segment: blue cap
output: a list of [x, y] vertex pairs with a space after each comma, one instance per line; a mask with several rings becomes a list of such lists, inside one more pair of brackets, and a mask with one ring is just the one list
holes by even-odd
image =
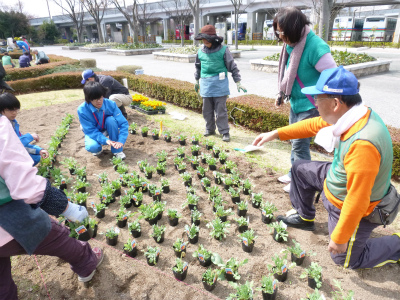
[[82, 72], [82, 76], [83, 80], [80, 82], [83, 84], [85, 84], [86, 80], [91, 77], [94, 76], [95, 72], [90, 69], [88, 69]]
[[358, 85], [358, 81], [354, 74], [347, 70], [342, 67], [344, 66], [338, 66], [340, 67], [325, 70], [321, 73], [316, 85], [314, 86], [302, 88], [301, 91], [303, 94], [314, 95], [322, 94], [343, 95], [355, 95], [359, 92]]

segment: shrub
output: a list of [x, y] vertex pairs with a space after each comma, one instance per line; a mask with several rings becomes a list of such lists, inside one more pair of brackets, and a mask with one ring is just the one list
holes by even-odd
[[6, 81], [12, 81], [27, 78], [33, 78], [41, 76], [47, 74], [52, 69], [56, 67], [67, 65], [77, 65], [79, 61], [67, 57], [52, 55], [48, 55], [50, 59], [50, 63], [47, 64], [37, 65], [27, 68], [13, 68], [7, 70], [7, 74], [5, 78]]
[[124, 66], [119, 66], [115, 69], [118, 71], [125, 72], [132, 74], [135, 74], [135, 71], [139, 69], [143, 69], [142, 68], [141, 66], [131, 65], [122, 65]]
[[80, 64], [82, 67], [89, 68], [93, 68], [97, 66], [96, 60], [94, 59], [82, 59], [80, 60]]
[[287, 105], [283, 106], [279, 109], [275, 107], [275, 99], [266, 98], [255, 95], [245, 95], [228, 99], [227, 104], [227, 109], [231, 112], [230, 116], [234, 118], [235, 123], [245, 126], [253, 130], [265, 132], [270, 131], [289, 124], [289, 117], [290, 107]]

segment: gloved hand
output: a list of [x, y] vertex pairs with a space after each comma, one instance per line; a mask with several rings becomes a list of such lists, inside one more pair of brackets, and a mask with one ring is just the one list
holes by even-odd
[[88, 213], [85, 207], [69, 202], [67, 207], [66, 209], [61, 215], [68, 219], [69, 221], [76, 222], [82, 222], [87, 216], [88, 218]]
[[240, 92], [241, 89], [244, 93], [247, 93], [247, 89], [242, 85], [241, 86], [241, 82], [240, 81], [236, 83], [237, 85], [238, 92]]
[[196, 93], [200, 93], [199, 92], [200, 87], [199, 80], [196, 80], [196, 83], [194, 88], [195, 88]]

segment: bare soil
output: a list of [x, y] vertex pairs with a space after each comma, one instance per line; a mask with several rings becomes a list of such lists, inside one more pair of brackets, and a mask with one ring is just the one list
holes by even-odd
[[[186, 195], [182, 180], [175, 168], [172, 161], [176, 154], [176, 149], [179, 145], [175, 138], [172, 143], [167, 143], [163, 140], [153, 141], [151, 137], [144, 138], [137, 134], [129, 136], [124, 151], [127, 156], [126, 162], [132, 170], [139, 171], [136, 161], [147, 158], [152, 165], [156, 164], [156, 153], [164, 150], [168, 152], [168, 166], [166, 176], [171, 181], [171, 193], [162, 195], [162, 200], [167, 202], [167, 208], [176, 208], [183, 216], [176, 227], [169, 226], [165, 212], [159, 223], [167, 226], [165, 240], [162, 244], [157, 244], [150, 235], [151, 227], [146, 221], [141, 220], [142, 236], [136, 239], [139, 250], [145, 250], [149, 245], [162, 247], [159, 262], [155, 267], [149, 267], [141, 251], [135, 259], [125, 256], [122, 251], [123, 245], [131, 235], [126, 227], [122, 229], [116, 247], [106, 246], [104, 233], [108, 228], [117, 226], [115, 216], [119, 207], [118, 200], [109, 206], [104, 219], [99, 219], [99, 235], [90, 241], [91, 246], [102, 246], [105, 250], [105, 260], [96, 273], [94, 279], [86, 286], [78, 283], [77, 276], [64, 261], [54, 257], [38, 256], [37, 260], [47, 288], [43, 284], [40, 273], [34, 257], [20, 256], [12, 258], [13, 277], [19, 288], [20, 299], [48, 299], [48, 293], [52, 299], [208, 299], [224, 299], [234, 291], [227, 281], [219, 282], [212, 293], [206, 292], [201, 283], [201, 275], [205, 270], [192, 255], [200, 243], [206, 248], [220, 254], [225, 261], [232, 257], [242, 260], [248, 258], [249, 262], [238, 270], [241, 275], [240, 283], [254, 280], [254, 287], [260, 286], [261, 276], [267, 274], [267, 264], [273, 264], [270, 257], [293, 244], [290, 240], [294, 238], [299, 241], [305, 250], [316, 252], [316, 256], [306, 258], [304, 265], [290, 269], [287, 282], [277, 284], [279, 289], [277, 299], [295, 299], [306, 298], [306, 294], [313, 292], [307, 285], [307, 280], [298, 278], [303, 271], [313, 260], [323, 266], [323, 284], [321, 290], [327, 298], [331, 297], [334, 279], [339, 280], [346, 291], [352, 290], [356, 293], [354, 299], [399, 299], [400, 285], [400, 265], [388, 265], [378, 269], [364, 270], [346, 270], [334, 264], [327, 250], [329, 239], [327, 225], [327, 214], [321, 203], [316, 204], [317, 212], [316, 231], [310, 232], [289, 228], [289, 243], [278, 243], [274, 241], [268, 227], [262, 223], [260, 211], [249, 205], [250, 227], [254, 229], [258, 237], [253, 253], [246, 253], [242, 250], [238, 237], [238, 231], [234, 216], [227, 217], [231, 224], [228, 237], [222, 241], [217, 241], [210, 236], [206, 223], [214, 217], [206, 193], [201, 190], [199, 181], [188, 163], [188, 169], [193, 175], [194, 184], [200, 197], [199, 210], [204, 214], [200, 227], [200, 237], [197, 245], [189, 245], [185, 259], [189, 264], [188, 276], [183, 283], [174, 279], [171, 268], [175, 265], [175, 257], [172, 244], [178, 237], [187, 239], [183, 229], [185, 224], [190, 224], [190, 214], [188, 208], [182, 209]], [[107, 171], [110, 179], [117, 179], [117, 174], [110, 163], [111, 155], [109, 149], [99, 157], [94, 157], [84, 149], [84, 137], [76, 117], [60, 150], [58, 161], [66, 157], [75, 157], [82, 166], [87, 166], [88, 174], [90, 201], [100, 202], [96, 193], [101, 189], [95, 174]], [[76, 116], [76, 110], [81, 101], [36, 108], [22, 111], [18, 117], [22, 132], [37, 132], [41, 139], [39, 145], [45, 146], [45, 142], [49, 140], [65, 113], [70, 113]], [[236, 156], [231, 153], [231, 157], [238, 165], [243, 178], [248, 177], [255, 185], [254, 192], [264, 192], [264, 199], [274, 203], [278, 209], [276, 215], [282, 214], [291, 209], [289, 197], [282, 189], [283, 185], [276, 181], [279, 175], [248, 162], [244, 156]], [[145, 125], [155, 129], [158, 125], [142, 114], [127, 108], [129, 122], [137, 122], [140, 128]], [[389, 228], [380, 228], [374, 232], [374, 237], [391, 234], [393, 229]], [[229, 194], [222, 192], [229, 204], [225, 206], [236, 212], [236, 205], [232, 204]], [[160, 175], [154, 175], [150, 182], [160, 185]], [[145, 194], [143, 203], [149, 203], [153, 200]], [[262, 299], [261, 292], [255, 291], [255, 299]], [[190, 154], [189, 144], [186, 148], [186, 156]], [[204, 122], [200, 114], [196, 122]], [[94, 218], [94, 212], [88, 208], [90, 216]], [[211, 178], [212, 174], [209, 170], [207, 175]], [[129, 211], [138, 211], [135, 207]], [[183, 125], [182, 132], [186, 131]]]

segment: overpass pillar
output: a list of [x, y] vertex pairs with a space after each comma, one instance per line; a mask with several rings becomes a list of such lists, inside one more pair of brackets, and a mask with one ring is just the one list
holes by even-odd
[[254, 31], [254, 32], [263, 33], [263, 30], [264, 22], [266, 19], [267, 14], [262, 12], [258, 12], [257, 19], [257, 25]]
[[395, 43], [399, 43], [400, 41], [400, 12], [399, 15], [397, 19], [397, 22], [395, 31], [393, 41]]
[[208, 24], [209, 25], [215, 25], [215, 17], [211, 15], [205, 15], [207, 16], [203, 16], [203, 19], [202, 26], [204, 26]]
[[170, 27], [170, 22], [169, 18], [163, 18], [163, 28], [164, 36], [164, 40], [168, 40], [169, 38], [169, 32], [171, 25]]
[[72, 40], [73, 32], [72, 34], [71, 29], [70, 27], [66, 27], [65, 30], [66, 39], [69, 41], [71, 38]]
[[92, 31], [92, 27], [91, 25], [87, 25], [89, 26], [86, 26], [86, 31], [87, 37], [90, 41], [93, 37]]
[[[118, 42], [116, 40], [116, 36], [115, 34], [117, 30], [116, 24], [114, 23], [110, 23], [110, 29], [111, 37], [114, 42]], [[105, 41], [105, 42], [109, 42], [107, 41], [109, 40]]]
[[247, 31], [250, 30], [249, 35], [249, 40], [252, 40], [252, 35], [255, 31], [256, 33], [256, 24], [257, 26], [256, 19], [256, 13], [254, 12], [251, 12], [247, 13], [247, 29], [245, 34], [247, 34]]

